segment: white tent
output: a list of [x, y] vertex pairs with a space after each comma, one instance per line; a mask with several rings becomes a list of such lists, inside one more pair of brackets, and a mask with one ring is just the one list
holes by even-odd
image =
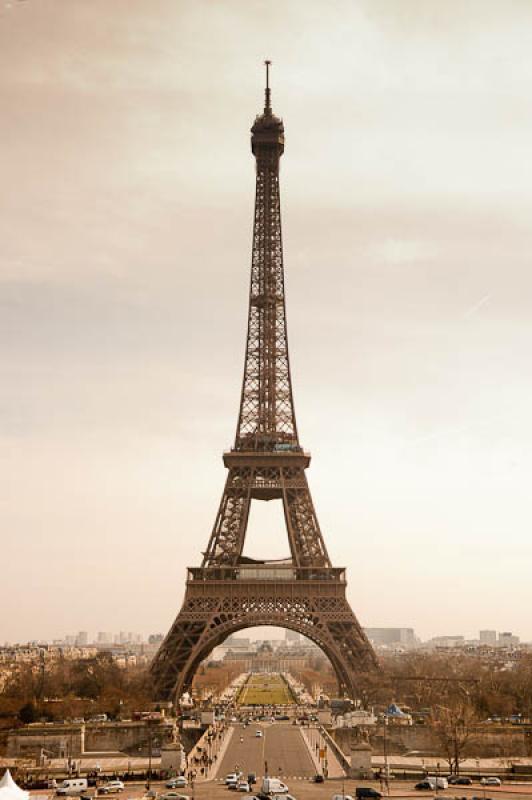
[[0, 800], [29, 800], [29, 793], [21, 789], [14, 781], [8, 768], [0, 780]]

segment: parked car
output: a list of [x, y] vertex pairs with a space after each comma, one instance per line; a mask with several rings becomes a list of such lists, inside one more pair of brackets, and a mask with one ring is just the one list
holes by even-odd
[[449, 785], [447, 778], [443, 777], [431, 776], [427, 776], [427, 780], [431, 782], [435, 789], [441, 790], [442, 789], [447, 789]]
[[324, 783], [325, 778], [324, 777], [322, 774], [316, 774], [312, 779], [314, 783]]
[[502, 780], [495, 776], [487, 776], [480, 779], [480, 784], [484, 786], [501, 786]]
[[255, 734], [255, 737], [258, 738], [262, 738], [263, 734], [262, 731], [258, 730], [257, 730]]
[[246, 781], [240, 781], [237, 785], [236, 787], [237, 791], [242, 792], [250, 792], [250, 786], [248, 782]]
[[185, 788], [187, 785], [187, 780], [185, 776], [178, 776], [171, 779], [166, 782], [166, 787], [170, 789]]
[[247, 781], [251, 787], [253, 785], [257, 782], [257, 778], [255, 773], [249, 773], [247, 777]]
[[423, 780], [419, 782], [413, 787], [417, 790], [424, 790], [435, 791], [436, 787], [434, 783], [431, 781], [427, 780]]
[[98, 793], [101, 794], [118, 793], [124, 791], [125, 786], [123, 782], [119, 780], [112, 780], [98, 788]]
[[473, 784], [473, 782], [471, 778], [463, 776], [449, 776], [448, 781], [449, 785], [460, 785], [469, 786]]
[[189, 800], [188, 796], [175, 792], [169, 792], [159, 795], [159, 800]]
[[353, 800], [352, 796], [345, 794], [337, 794], [333, 795], [331, 800]]
[[59, 796], [68, 796], [79, 795], [87, 791], [88, 787], [87, 779], [75, 778], [77, 779], [66, 779], [57, 787], [56, 794]]
[[364, 798], [371, 798], [374, 800], [380, 800], [382, 794], [377, 790], [371, 787], [357, 787], [355, 790], [355, 795], [357, 800], [361, 800]]

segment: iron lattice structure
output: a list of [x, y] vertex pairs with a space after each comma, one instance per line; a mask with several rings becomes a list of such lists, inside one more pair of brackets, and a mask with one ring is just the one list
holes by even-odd
[[[177, 699], [189, 687], [199, 663], [230, 634], [244, 628], [262, 625], [274, 625], [298, 631], [316, 643], [326, 653], [334, 668], [342, 691], [354, 696], [357, 672], [377, 668], [376, 657], [346, 598], [345, 569], [332, 567], [317, 519], [305, 473], [311, 458], [300, 446], [294, 410], [287, 338], [279, 183], [279, 161], [284, 149], [284, 123], [272, 113], [267, 71], [266, 101], [263, 114], [257, 117], [252, 128], [251, 145], [256, 161], [256, 191], [248, 323], [244, 376], [234, 448], [223, 455], [228, 476], [210, 540], [200, 568], [189, 568], [183, 606], [152, 663], [151, 673], [158, 699]], [[242, 556], [251, 501], [282, 499], [291, 557], [285, 562], [254, 561]]]

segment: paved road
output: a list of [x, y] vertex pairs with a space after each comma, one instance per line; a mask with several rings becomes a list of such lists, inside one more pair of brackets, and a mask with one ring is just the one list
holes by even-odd
[[[268, 774], [280, 777], [312, 777], [315, 773], [315, 768], [299, 728], [288, 723], [277, 722], [270, 724], [249, 725], [246, 729], [237, 725], [218, 771], [218, 778], [223, 778], [227, 774], [234, 771], [237, 766], [245, 775], [254, 771], [259, 777], [265, 774], [265, 761], [268, 765]], [[256, 730], [261, 730], [263, 734], [262, 738], [256, 738]]]
[[[334, 794], [341, 794], [344, 785], [345, 793], [355, 797], [355, 785], [370, 786], [379, 789], [378, 783], [348, 779], [343, 782], [339, 780], [329, 780], [322, 784], [315, 784], [307, 780], [297, 781], [287, 779], [290, 792], [298, 800], [330, 800]], [[245, 800], [247, 795], [238, 795], [217, 782], [197, 783], [193, 792], [191, 787], [181, 791], [192, 800]], [[497, 788], [485, 793], [486, 800], [532, 800], [532, 784], [520, 785], [503, 784], [502, 788]], [[417, 792], [413, 789], [414, 781], [392, 781], [390, 797], [423, 800], [433, 800], [434, 795], [430, 793]], [[441, 794], [439, 800], [456, 797], [456, 789], [460, 788], [459, 797], [471, 800], [483, 797], [483, 787], [452, 787]], [[125, 792], [120, 796], [121, 800], [143, 800], [145, 789], [144, 784], [131, 784], [127, 783]], [[58, 800], [52, 792], [39, 791], [30, 795], [37, 800]], [[164, 785], [155, 781], [151, 787], [161, 793], [165, 792]], [[115, 800], [119, 796], [109, 795]]]

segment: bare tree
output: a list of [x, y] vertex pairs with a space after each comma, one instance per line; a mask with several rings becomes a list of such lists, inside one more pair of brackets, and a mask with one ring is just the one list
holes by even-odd
[[462, 698], [456, 700], [452, 707], [439, 705], [433, 707], [432, 725], [434, 733], [440, 744], [445, 758], [449, 765], [450, 774], [459, 774], [460, 763], [465, 759], [465, 751], [473, 736], [473, 727], [476, 721], [475, 712], [468, 698]]

